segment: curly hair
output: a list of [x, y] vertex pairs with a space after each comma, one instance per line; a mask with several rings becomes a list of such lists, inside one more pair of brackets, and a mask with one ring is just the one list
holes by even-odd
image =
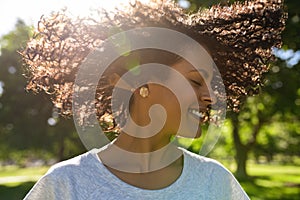
[[[280, 35], [284, 28], [286, 15], [283, 9], [283, 3], [279, 0], [259, 0], [233, 4], [229, 6], [223, 6], [217, 5], [205, 10], [201, 10], [194, 14], [188, 14], [175, 3], [168, 1], [158, 1], [152, 0], [145, 4], [138, 1], [119, 10], [110, 11], [100, 10], [95, 17], [75, 18], [69, 17], [66, 12], [62, 11], [55, 13], [48, 17], [42, 16], [38, 24], [37, 32], [21, 52], [25, 64], [26, 74], [29, 81], [26, 89], [36, 92], [43, 91], [51, 96], [51, 100], [64, 116], [72, 115], [72, 99], [74, 82], [79, 66], [90, 52], [101, 45], [103, 41], [115, 33], [139, 27], [162, 27], [182, 32], [208, 47], [209, 51], [221, 74], [226, 91], [228, 108], [237, 111], [242, 100], [247, 96], [259, 93], [259, 89], [263, 82], [263, 73], [268, 72], [268, 62], [272, 61], [274, 57], [271, 52], [271, 47], [280, 47], [281, 43]], [[97, 88], [95, 103], [99, 120], [111, 114], [111, 93], [112, 87], [108, 85], [106, 78], [102, 77]]]

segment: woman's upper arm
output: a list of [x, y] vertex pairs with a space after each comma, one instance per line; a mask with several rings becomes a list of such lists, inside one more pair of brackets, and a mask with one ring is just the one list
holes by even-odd
[[50, 167], [50, 169], [33, 187], [25, 197], [24, 200], [34, 200], [41, 199], [45, 200], [66, 199], [70, 199], [70, 191], [71, 191], [69, 186], [67, 177], [65, 175], [64, 171], [55, 169], [56, 170], [52, 170]]

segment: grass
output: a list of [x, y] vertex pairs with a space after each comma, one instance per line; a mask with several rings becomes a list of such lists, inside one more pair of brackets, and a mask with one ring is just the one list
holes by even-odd
[[[282, 165], [259, 165], [251, 163], [248, 166], [248, 172], [251, 178], [240, 182], [241, 184], [252, 200], [295, 200], [300, 198], [300, 166]], [[0, 199], [8, 199], [13, 200], [18, 199], [22, 199], [38, 179], [41, 176], [47, 171], [48, 167], [21, 168], [13, 167], [2, 167], [0, 170]], [[232, 170], [232, 167], [228, 168]]]
[[0, 199], [4, 199], [15, 200], [23, 199], [26, 194], [32, 187], [37, 180], [47, 171], [49, 167], [41, 167], [23, 168], [19, 168], [16, 166], [10, 166], [6, 167], [1, 167], [0, 170]]
[[49, 167], [43, 166], [45, 167], [38, 167], [24, 168], [20, 168], [16, 166], [7, 166], [5, 167], [0, 167], [1, 171], [0, 172], [0, 178], [10, 176], [20, 176], [27, 175], [25, 176], [39, 175], [43, 174], [47, 171]]
[[252, 200], [274, 200], [278, 199], [283, 200], [296, 200], [300, 199], [300, 166], [278, 165], [263, 165], [249, 164], [248, 172], [251, 177], [249, 180], [241, 182], [242, 185]]

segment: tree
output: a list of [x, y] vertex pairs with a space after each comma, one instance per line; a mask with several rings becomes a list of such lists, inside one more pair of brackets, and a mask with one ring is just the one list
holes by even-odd
[[[0, 157], [3, 159], [12, 159], [17, 154], [24, 156], [32, 157], [33, 152], [38, 155], [47, 154], [54, 156], [59, 160], [61, 160], [83, 151], [84, 149], [76, 134], [75, 129], [71, 120], [60, 119], [58, 116], [52, 116], [54, 113], [52, 107], [52, 103], [43, 95], [33, 95], [25, 91], [26, 80], [23, 74], [24, 72], [22, 67], [21, 58], [17, 51], [24, 46], [32, 33], [32, 27], [27, 26], [22, 20], [18, 20], [14, 30], [3, 36], [0, 40], [1, 47], [0, 64], [0, 142], [1, 153]], [[48, 123], [49, 118], [53, 121], [52, 127]]]
[[[241, 113], [237, 114], [231, 119], [235, 127], [236, 132], [233, 133], [237, 155], [236, 156], [238, 167], [236, 172], [238, 176], [243, 177], [247, 176], [245, 155], [254, 147], [257, 140], [258, 135], [262, 130], [264, 126], [269, 126], [273, 123], [298, 124], [298, 130], [299, 128], [299, 115], [300, 111], [299, 94], [300, 83], [298, 79], [300, 75], [300, 67], [299, 63], [293, 66], [289, 66], [285, 61], [279, 60], [271, 65], [270, 70], [266, 75], [265, 84], [260, 95], [256, 97], [252, 102], [248, 100], [243, 108]], [[295, 9], [298, 2], [290, 0], [286, 2], [290, 18], [287, 21], [286, 29], [283, 33], [283, 48], [288, 49], [300, 49], [300, 44], [299, 37], [295, 37], [294, 33], [299, 35], [299, 21], [295, 24], [295, 19], [298, 15], [297, 13], [299, 9]], [[239, 147], [241, 143], [238, 135], [245, 134], [239, 127], [244, 123], [246, 123], [252, 127], [252, 132], [247, 143]], [[269, 152], [275, 150], [276, 146], [269, 146]], [[249, 119], [241, 117], [246, 114], [252, 116]], [[282, 131], [286, 131], [286, 135], [290, 135], [289, 129], [285, 129]], [[269, 142], [274, 143], [273, 137], [269, 137]], [[295, 134], [295, 139], [298, 138], [298, 142], [294, 141], [299, 144], [299, 135]], [[240, 118], [240, 123], [236, 123], [237, 118]]]

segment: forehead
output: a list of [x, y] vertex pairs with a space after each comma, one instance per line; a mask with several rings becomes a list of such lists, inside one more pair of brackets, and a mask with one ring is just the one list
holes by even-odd
[[213, 72], [213, 67], [214, 65], [212, 61], [208, 61], [208, 60], [204, 62], [201, 62], [196, 66], [193, 65], [187, 61], [183, 59], [179, 60], [179, 61], [172, 65], [172, 67], [183, 74], [194, 72], [196, 73], [198, 72], [205, 77], [211, 76]]

